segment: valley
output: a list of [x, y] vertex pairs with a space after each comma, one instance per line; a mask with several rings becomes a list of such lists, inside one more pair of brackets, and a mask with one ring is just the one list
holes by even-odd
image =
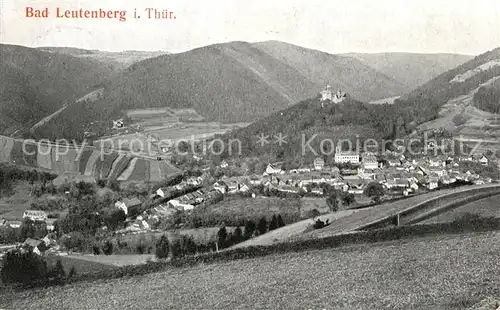
[[[497, 294], [496, 262], [500, 214], [496, 199], [500, 194], [500, 127], [495, 102], [500, 83], [500, 48], [478, 55], [397, 53], [363, 54], [332, 54], [278, 41], [251, 42], [235, 41], [209, 45], [178, 53], [128, 51], [117, 53], [61, 47], [28, 48], [2, 44], [1, 79], [9, 82], [0, 87], [0, 237], [1, 274], [0, 307], [176, 308], [307, 307], [359, 308], [369, 304], [377, 308], [462, 308], [480, 301], [490, 292]], [[447, 142], [466, 144], [471, 149], [447, 153]], [[396, 142], [412, 140], [419, 146], [413, 150]], [[238, 152], [230, 153], [231, 142], [238, 142]], [[426, 142], [429, 134], [442, 148]], [[375, 146], [357, 145], [367, 141], [382, 143]], [[214, 149], [215, 140], [223, 146]]]

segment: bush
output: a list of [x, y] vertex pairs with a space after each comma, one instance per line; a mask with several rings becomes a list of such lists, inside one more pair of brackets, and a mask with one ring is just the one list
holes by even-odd
[[76, 270], [74, 266], [72, 266], [68, 274], [68, 278], [70, 279], [76, 276], [77, 274]]
[[102, 251], [105, 255], [109, 255], [113, 254], [113, 244], [108, 240], [104, 243]]
[[325, 227], [325, 223], [319, 219], [317, 219], [314, 224], [313, 227], [315, 229], [320, 229]]
[[166, 235], [162, 235], [156, 244], [156, 250], [155, 254], [157, 258], [162, 259], [167, 258], [169, 253], [169, 243], [168, 239]]
[[47, 275], [47, 264], [41, 257], [33, 253], [31, 248], [27, 250], [21, 249], [16, 249], [6, 253], [2, 260], [2, 267], [0, 276], [3, 283], [10, 283], [29, 284], [34, 281], [44, 279]]

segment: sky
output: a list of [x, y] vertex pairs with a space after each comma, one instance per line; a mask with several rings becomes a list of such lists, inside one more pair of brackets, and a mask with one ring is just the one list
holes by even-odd
[[[500, 46], [500, 1], [496, 0], [350, 0], [195, 0], [0, 0], [0, 42], [34, 47], [43, 46], [66, 46], [110, 51], [141, 50], [180, 52], [207, 45], [231, 41], [242, 41], [253, 42], [271, 40], [278, 40], [331, 53], [361, 52], [365, 53], [386, 52], [410, 52], [431, 53], [444, 52], [476, 55]], [[86, 9], [127, 10], [127, 21], [121, 22], [116, 19], [107, 20], [63, 19], [55, 17], [57, 6], [61, 9]], [[146, 18], [145, 8], [165, 9], [174, 12], [176, 19], [158, 20]], [[49, 18], [26, 18], [26, 6], [38, 9], [49, 8]], [[140, 20], [132, 18], [134, 8], [141, 16]]]

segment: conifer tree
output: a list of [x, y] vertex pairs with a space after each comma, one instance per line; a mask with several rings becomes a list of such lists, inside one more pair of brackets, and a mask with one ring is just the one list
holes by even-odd
[[155, 254], [157, 258], [162, 259], [167, 258], [169, 253], [169, 243], [168, 239], [166, 235], [162, 235], [156, 244], [156, 252]]
[[269, 224], [269, 231], [276, 230], [274, 229], [278, 228], [278, 224], [276, 215], [273, 215], [271, 220]]
[[257, 229], [260, 235], [261, 235], [267, 232], [267, 221], [265, 217], [262, 217], [259, 221], [258, 226], [257, 224]]

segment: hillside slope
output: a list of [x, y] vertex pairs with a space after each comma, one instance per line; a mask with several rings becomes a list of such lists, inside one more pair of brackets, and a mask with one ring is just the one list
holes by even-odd
[[464, 63], [472, 59], [474, 56], [457, 54], [445, 54], [447, 53], [435, 54], [403, 53], [375, 53], [371, 54], [359, 53], [348, 53], [341, 56], [348, 56], [359, 60], [365, 64], [401, 83], [405, 87], [405, 92], [409, 92], [439, 75]]
[[87, 59], [81, 59], [67, 55], [44, 52], [36, 49], [12, 45], [0, 44], [0, 54], [0, 133], [11, 134], [17, 130], [22, 129], [60, 108], [64, 104], [82, 96], [96, 86], [102, 83], [111, 76], [113, 69], [98, 62]]
[[117, 71], [124, 69], [134, 63], [150, 58], [152, 58], [167, 54], [169, 52], [161, 51], [138, 51], [130, 50], [119, 52], [111, 52], [96, 50], [90, 50], [67, 47], [39, 47], [38, 50], [54, 53], [64, 54], [79, 58], [102, 62], [104, 65], [111, 66]]
[[261, 309], [461, 309], [471, 306], [487, 296], [498, 296], [500, 265], [496, 262], [500, 252], [500, 232], [483, 233], [432, 237], [331, 249], [276, 255], [169, 270], [137, 277], [106, 280], [90, 283], [78, 283], [62, 286], [5, 294], [0, 306], [8, 309], [33, 308], [59, 308], [63, 302], [67, 308], [132, 308], [155, 309], [164, 308], [187, 309]]
[[[323, 106], [318, 97], [305, 100], [262, 119], [258, 120], [244, 128], [226, 134], [223, 139], [238, 139], [241, 143], [242, 155], [259, 157], [264, 162], [284, 161], [288, 163], [295, 162], [294, 166], [303, 162], [309, 163], [319, 155], [332, 155], [339, 142], [349, 140], [354, 147], [356, 140], [374, 139], [379, 141], [391, 138], [401, 130], [399, 110], [392, 105], [376, 105], [366, 104], [349, 97], [339, 104], [328, 103]], [[263, 144], [257, 143], [262, 134], [266, 138], [267, 142]], [[236, 153], [230, 154], [227, 147], [222, 156], [236, 156]], [[278, 143], [277, 137], [281, 134], [286, 143]], [[326, 159], [331, 160], [332, 156], [325, 156]], [[320, 141], [326, 141], [322, 145]], [[348, 147], [344, 143], [343, 148]]]
[[74, 115], [79, 115], [79, 123], [87, 122], [91, 120], [107, 121], [122, 114], [124, 110], [156, 107], [193, 108], [208, 120], [227, 122], [253, 121], [308, 98], [315, 97], [330, 80], [333, 87], [342, 87], [353, 97], [367, 100], [402, 94], [403, 87], [396, 81], [351, 58], [331, 55], [279, 42], [266, 42], [254, 44], [243, 42], [232, 42], [212, 45], [177, 54], [163, 55], [136, 63], [124, 70], [105, 87], [104, 98], [101, 102], [96, 102], [90, 107], [76, 107], [69, 109], [51, 124], [51, 128], [40, 128], [44, 134], [56, 131], [60, 136], [68, 127], [64, 123], [74, 123]]
[[255, 47], [272, 56], [278, 60], [294, 68], [304, 76], [315, 84], [317, 89], [322, 90], [327, 83], [335, 88], [339, 88], [348, 93], [358, 100], [367, 102], [368, 101], [399, 95], [408, 90], [402, 82], [392, 77], [386, 75], [352, 57], [346, 57], [335, 55], [282, 42], [276, 41], [267, 41], [251, 44]]
[[314, 85], [295, 70], [244, 42], [233, 42], [225, 44], [217, 44], [192, 50], [184, 53], [161, 56], [134, 64], [126, 70], [110, 84], [106, 103], [108, 107], [124, 109], [167, 106], [172, 107], [189, 107], [194, 108], [209, 120], [230, 121], [242, 121], [264, 116], [319, 91]]
[[[395, 101], [403, 110], [412, 108], [413, 112], [408, 114], [407, 119], [413, 119], [414, 123], [422, 130], [427, 130], [439, 128], [444, 128], [451, 132], [455, 137], [465, 142], [480, 146], [475, 152], [482, 153], [489, 149], [493, 151], [500, 150], [500, 135], [498, 119], [500, 115], [491, 113], [498, 111], [495, 107], [495, 103], [489, 100], [488, 88], [495, 89], [500, 78], [500, 47], [480, 55], [469, 61], [457, 67], [442, 74], [414, 90], [402, 98]], [[477, 108], [479, 107], [486, 110], [486, 112]], [[485, 99], [489, 103], [485, 105]]]

